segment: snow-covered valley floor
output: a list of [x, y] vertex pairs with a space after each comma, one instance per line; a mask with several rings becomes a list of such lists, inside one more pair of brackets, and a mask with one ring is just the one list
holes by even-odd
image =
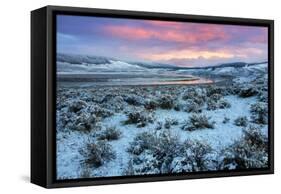
[[233, 85], [221, 86], [212, 85], [184, 86], [175, 85], [165, 86], [149, 86], [137, 87], [131, 86], [121, 87], [73, 88], [60, 86], [57, 91], [57, 179], [66, 179], [149, 174], [169, 173], [250, 168], [262, 168], [267, 167], [267, 135], [268, 131], [267, 118], [267, 98], [266, 94], [267, 88], [266, 81], [263, 77], [247, 83], [233, 83]]

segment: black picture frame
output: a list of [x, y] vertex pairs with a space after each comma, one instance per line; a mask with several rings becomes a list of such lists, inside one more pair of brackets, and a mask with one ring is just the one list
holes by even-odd
[[[226, 17], [204, 16], [180, 14], [146, 12], [102, 9], [52, 6], [47, 6], [31, 12], [31, 182], [38, 185], [48, 188], [80, 186], [128, 183], [190, 179], [237, 176], [246, 175], [274, 174], [274, 20], [250, 19]], [[186, 21], [200, 23], [206, 23], [227, 24], [253, 26], [263, 26], [268, 27], [268, 63], [269, 67], [268, 69], [269, 81], [268, 85], [269, 95], [269, 167], [265, 169], [258, 169], [206, 172], [196, 172], [181, 174], [157, 175], [132, 176], [112, 177], [70, 180], [56, 180], [56, 138], [55, 134], [56, 122], [56, 57], [56, 14], [97, 16], [119, 18], [148, 19], [152, 19], [170, 21]]]

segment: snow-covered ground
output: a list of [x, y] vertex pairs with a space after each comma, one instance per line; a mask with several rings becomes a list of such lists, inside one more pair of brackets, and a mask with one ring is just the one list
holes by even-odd
[[[139, 147], [136, 137], [146, 133], [156, 137], [161, 132], [169, 131], [170, 138], [177, 137], [179, 146], [183, 146], [186, 141], [195, 142], [200, 142], [200, 146], [209, 146], [212, 151], [212, 165], [201, 167], [196, 163], [197, 167], [187, 168], [183, 162], [185, 156], [175, 153], [171, 154], [168, 159], [164, 157], [166, 166], [167, 160], [171, 172], [186, 171], [214, 170], [240, 168], [266, 167], [267, 156], [263, 149], [258, 148], [251, 144], [249, 150], [256, 150], [255, 155], [241, 157], [231, 150], [236, 150], [237, 143], [249, 145], [243, 139], [249, 138], [245, 132], [250, 128], [255, 128], [253, 134], [259, 134], [267, 140], [267, 114], [265, 110], [267, 103], [266, 93], [267, 89], [267, 74], [258, 74], [254, 79], [238, 78], [230, 85], [197, 85], [193, 86], [183, 85], [153, 86], [124, 86], [77, 88], [59, 86], [57, 96], [57, 179], [66, 179], [95, 177], [118, 176], [136, 174], [167, 173], [163, 168], [163, 164], [159, 161], [155, 163], [155, 158], [159, 158], [155, 152], [155, 148], [149, 148], [149, 145], [141, 145], [146, 147], [137, 154], [129, 150], [135, 145], [134, 149]], [[115, 138], [101, 138], [100, 134], [104, 133], [109, 128], [113, 128], [121, 133]], [[103, 142], [110, 147], [110, 152], [105, 152], [97, 147], [96, 142]], [[211, 126], [197, 124], [206, 117]], [[199, 114], [199, 120], [193, 123], [190, 118]], [[191, 125], [193, 130], [184, 130], [185, 125]], [[166, 126], [167, 120], [175, 120], [173, 124]], [[90, 144], [96, 146], [94, 151], [88, 148]], [[106, 157], [108, 153], [113, 153], [114, 157]], [[204, 151], [205, 160], [210, 160]], [[157, 140], [161, 144], [160, 135]], [[98, 162], [92, 157], [98, 157]], [[248, 151], [242, 149], [243, 153]], [[252, 108], [255, 104], [257, 108]], [[95, 161], [94, 165], [90, 162]]]
[[223, 64], [216, 66], [201, 68], [178, 68], [170, 65], [151, 62], [128, 62], [107, 57], [58, 54], [57, 59], [57, 73], [58, 77], [57, 100], [57, 145], [57, 179], [68, 179], [166, 173], [261, 168], [267, 167], [268, 158], [267, 147], [268, 126], [267, 63], [248, 64], [244, 63]]

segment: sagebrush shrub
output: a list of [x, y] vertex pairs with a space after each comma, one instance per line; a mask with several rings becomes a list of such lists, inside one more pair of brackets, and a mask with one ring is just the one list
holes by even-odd
[[224, 98], [223, 97], [221, 94], [214, 94], [208, 98], [207, 101], [207, 110], [212, 110], [221, 109], [230, 108], [231, 106], [231, 104]]
[[121, 135], [121, 131], [115, 128], [117, 127], [114, 126], [110, 126], [112, 127], [106, 127], [106, 129], [99, 132], [98, 132], [97, 136], [98, 140], [109, 140], [107, 141], [115, 140], [119, 139]]
[[163, 95], [158, 101], [159, 107], [163, 109], [172, 109], [174, 106], [174, 102], [173, 98], [169, 95]]
[[251, 84], [247, 84], [249, 85], [244, 85], [240, 87], [239, 96], [245, 98], [253, 96], [258, 94], [258, 91], [257, 91], [255, 86]]
[[201, 114], [192, 114], [184, 124], [182, 127], [183, 130], [190, 131], [194, 131], [200, 129], [208, 128], [213, 130], [215, 122], [210, 121], [210, 117], [205, 116], [207, 115]]
[[185, 109], [184, 110], [188, 112], [190, 112], [197, 113], [202, 112], [202, 103], [201, 105], [196, 103], [196, 102], [190, 99], [188, 99], [185, 105]]
[[163, 127], [163, 122], [159, 121], [156, 123], [155, 130], [161, 130]]
[[248, 120], [246, 116], [241, 116], [239, 117], [234, 120], [234, 124], [237, 126], [239, 126], [246, 127], [248, 124]]
[[94, 114], [90, 114], [85, 112], [80, 113], [82, 114], [76, 116], [74, 121], [70, 124], [69, 125], [72, 130], [76, 130], [80, 131], [87, 132], [91, 131], [92, 129], [95, 125], [97, 121], [97, 119], [95, 115]]
[[220, 99], [218, 102], [218, 108], [223, 109], [232, 107], [231, 106], [231, 104], [225, 99]]
[[180, 111], [181, 109], [181, 105], [178, 103], [176, 103], [174, 107], [175, 112], [176, 111]]
[[184, 172], [204, 171], [209, 170], [216, 170], [218, 167], [216, 156], [213, 149], [207, 143], [201, 142], [197, 140], [186, 140], [182, 145], [180, 151], [180, 155], [173, 159], [172, 163], [171, 164], [171, 171], [175, 173]]
[[139, 127], [144, 127], [150, 123], [153, 123], [153, 117], [154, 117], [152, 113], [150, 112], [144, 111], [139, 109], [135, 109], [127, 114], [128, 119], [123, 123], [126, 124], [136, 124], [138, 128]]
[[220, 168], [223, 169], [239, 169], [260, 168], [264, 168], [268, 166], [268, 140], [266, 136], [262, 133], [260, 129], [253, 125], [249, 125], [249, 127], [243, 130], [243, 136], [238, 140], [224, 150], [222, 154], [224, 156], [223, 161]]
[[164, 126], [166, 129], [170, 129], [172, 127], [170, 126], [177, 125], [178, 125], [178, 120], [173, 118], [166, 118], [165, 121]]
[[147, 110], [155, 110], [157, 108], [158, 104], [156, 100], [150, 99], [151, 100], [146, 100], [144, 106]]
[[115, 159], [116, 155], [116, 154], [111, 145], [105, 141], [96, 141], [98, 142], [93, 142], [87, 143], [85, 148], [81, 150], [80, 149], [81, 154], [85, 157], [85, 163], [91, 166], [98, 167], [104, 164], [106, 162]]
[[219, 96], [225, 95], [225, 88], [219, 87], [220, 86], [211, 85], [213, 86], [208, 86], [206, 89], [206, 95], [209, 97], [216, 95], [221, 95]]
[[137, 155], [141, 154], [144, 150], [149, 149], [151, 149], [152, 146], [156, 140], [154, 135], [151, 133], [147, 132], [144, 132], [137, 134], [133, 141], [130, 144], [129, 149], [128, 147], [127, 151], [133, 154]]
[[103, 108], [106, 110], [109, 110], [115, 112], [121, 112], [127, 105], [122, 96], [117, 95], [117, 96], [112, 97], [111, 99], [105, 102], [103, 102], [102, 107]]
[[133, 154], [133, 165], [134, 170], [133, 170], [135, 174], [149, 174], [162, 173], [166, 173], [170, 172], [170, 165], [173, 158], [177, 155], [179, 150], [180, 142], [177, 136], [172, 135], [169, 130], [164, 130], [157, 134], [154, 134], [146, 132], [139, 134], [130, 145], [128, 151]]
[[107, 109], [95, 104], [96, 105], [94, 105], [87, 107], [87, 112], [89, 112], [93, 114], [95, 114], [96, 117], [104, 118], [112, 116], [114, 113], [111, 111]]
[[268, 104], [263, 102], [258, 102], [256, 103], [251, 105], [250, 108], [251, 114], [252, 112], [251, 118], [253, 121], [254, 122], [258, 124], [267, 124], [268, 122]]
[[132, 94], [127, 96], [124, 98], [124, 101], [128, 103], [129, 105], [140, 106], [144, 104], [144, 99], [140, 96], [134, 95], [136, 94]]
[[87, 107], [87, 103], [84, 101], [80, 100], [77, 100], [69, 102], [69, 111], [71, 112], [75, 112], [75, 113], [86, 107]]
[[185, 91], [182, 97], [183, 100], [189, 100], [198, 105], [199, 106], [203, 106], [205, 101], [206, 93], [205, 89], [203, 88], [190, 88], [186, 91]]
[[258, 97], [259, 101], [266, 103], [268, 103], [268, 92], [266, 91], [261, 91], [260, 93], [259, 91]]

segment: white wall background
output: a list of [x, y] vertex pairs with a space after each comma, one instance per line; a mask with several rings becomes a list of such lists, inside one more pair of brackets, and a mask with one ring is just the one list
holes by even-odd
[[[257, 0], [253, 1], [249, 0], [195, 0], [191, 1], [185, 0], [142, 0], [138, 1], [128, 0], [62, 0], [58, 1], [52, 0], [27, 0], [21, 1], [11, 0], [1, 1], [0, 22], [0, 46], [1, 50], [0, 65], [0, 119], [1, 123], [0, 128], [0, 193], [84, 193], [95, 193], [99, 194], [106, 193], [176, 193], [229, 193], [272, 193], [280, 191], [281, 175], [280, 168], [281, 156], [279, 148], [281, 147], [280, 133], [281, 97], [279, 84], [281, 84], [281, 78], [277, 75], [281, 73], [280, 61], [281, 63], [280, 52], [281, 16], [279, 0]], [[76, 6], [102, 8], [165, 12], [225, 16], [273, 19], [275, 20], [275, 73], [276, 77], [275, 82], [275, 117], [276, 121], [275, 130], [275, 168], [275, 175], [270, 175], [224, 178], [220, 178], [150, 183], [145, 183], [105, 186], [46, 190], [29, 183], [30, 159], [30, 75], [30, 11], [49, 4], [54, 5]]]

